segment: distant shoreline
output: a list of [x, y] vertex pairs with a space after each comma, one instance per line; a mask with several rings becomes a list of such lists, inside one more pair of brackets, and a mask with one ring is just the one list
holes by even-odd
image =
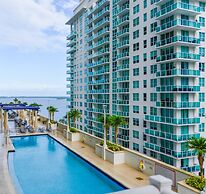
[[0, 98], [54, 98], [65, 99], [69, 97], [64, 96], [0, 96]]

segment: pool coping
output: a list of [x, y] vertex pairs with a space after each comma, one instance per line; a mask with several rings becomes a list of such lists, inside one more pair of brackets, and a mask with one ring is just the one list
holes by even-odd
[[[110, 174], [106, 172], [102, 169], [81, 155], [76, 151], [67, 145], [65, 141], [61, 139], [57, 137], [56, 137], [50, 133], [41, 133], [35, 134], [35, 133], [33, 134], [23, 134], [11, 135], [10, 138], [11, 143], [13, 147], [13, 149], [12, 150], [8, 150], [7, 157], [7, 165], [9, 169], [9, 161], [8, 156], [10, 152], [15, 152], [15, 149], [11, 140], [11, 138], [19, 137], [34, 136], [44, 136], [46, 135], [58, 142], [61, 145], [67, 149], [80, 158], [89, 165], [91, 166], [109, 178], [117, 184], [126, 190], [127, 189], [131, 188], [129, 187], [120, 181], [118, 180]], [[17, 181], [18, 181], [18, 179], [14, 177], [13, 178], [9, 170], [9, 174], [12, 180], [13, 185], [15, 189], [15, 190], [20, 191], [22, 190], [21, 186], [19, 182], [14, 182]], [[18, 189], [19, 185], [21, 189], [20, 190]], [[16, 176], [15, 173], [14, 171], [14, 176]]]

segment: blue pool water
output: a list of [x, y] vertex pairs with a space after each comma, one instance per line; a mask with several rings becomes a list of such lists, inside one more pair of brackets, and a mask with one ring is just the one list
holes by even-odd
[[13, 163], [13, 171], [11, 167], [10, 168], [11, 174], [15, 174], [14, 179], [18, 180], [18, 183], [22, 189], [25, 194], [101, 194], [106, 193], [113, 192], [125, 189], [125, 188], [114, 181], [101, 172], [91, 165], [69, 150], [52, 138], [46, 135], [39, 136], [35, 136], [17, 137], [11, 138], [15, 148], [15, 152], [9, 154], [10, 167]]

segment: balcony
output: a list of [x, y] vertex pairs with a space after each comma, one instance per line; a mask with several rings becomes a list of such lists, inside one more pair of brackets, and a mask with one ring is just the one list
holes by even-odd
[[176, 61], [178, 60], [192, 62], [198, 62], [200, 60], [200, 56], [199, 54], [187, 53], [179, 52], [175, 52], [177, 53], [170, 53], [172, 54], [158, 56], [156, 59], [156, 62], [160, 63], [163, 62], [163, 63], [169, 61]]
[[99, 47], [99, 46], [103, 46], [105, 44], [109, 43], [109, 37], [105, 37], [107, 38], [103, 38], [102, 40], [97, 42], [93, 45], [92, 49]]
[[129, 33], [129, 28], [125, 28], [121, 30], [120, 29], [117, 33], [117, 36], [120, 37], [124, 35], [128, 35]]
[[130, 23], [129, 22], [129, 15], [126, 15], [121, 18], [117, 20], [117, 26], [120, 27], [122, 25]]
[[67, 40], [70, 40], [76, 37], [76, 31], [71, 31], [71, 33], [67, 36]]
[[92, 103], [105, 104], [109, 104], [109, 99], [88, 99], [86, 100], [88, 103]]
[[165, 139], [175, 141], [187, 141], [192, 138], [199, 138], [200, 136], [199, 132], [197, 135], [197, 133], [193, 134], [180, 134], [178, 135], [165, 132], [163, 132], [151, 129], [145, 129], [144, 133], [147, 135], [152, 136], [153, 136], [157, 137], [161, 139]]
[[167, 92], [173, 93], [180, 92], [186, 93], [184, 92], [189, 93], [195, 93], [200, 91], [200, 86], [196, 86], [182, 85], [169, 85], [167, 86], [162, 86], [156, 87], [156, 92], [160, 92], [161, 94], [161, 92], [166, 93], [164, 92], [168, 93]]
[[67, 43], [68, 48], [69, 47], [73, 47], [72, 46], [76, 45], [76, 39], [71, 39], [73, 40], [69, 40], [71, 41]]
[[122, 48], [129, 47], [129, 39], [125, 39], [127, 40], [120, 41], [117, 45], [117, 48], [120, 48], [118, 49]]
[[124, 64], [117, 66], [116, 72], [117, 71], [124, 71], [129, 69], [129, 64]]
[[130, 58], [129, 57], [129, 52], [120, 52], [117, 56], [118, 61], [120, 59]]
[[180, 126], [183, 125], [195, 125], [200, 123], [200, 118], [178, 118], [166, 117], [162, 116], [150, 115], [145, 115], [145, 120], [147, 121], [166, 124], [172, 125], [176, 125]]
[[[87, 108], [85, 109], [89, 112], [100, 113], [104, 113], [104, 110], [103, 109], [93, 108]], [[109, 111], [110, 110], [106, 109], [106, 113], [109, 113]]]
[[122, 82], [129, 81], [129, 76], [120, 76], [122, 77], [115, 78], [114, 77], [113, 82]]
[[200, 45], [200, 40], [199, 38], [183, 36], [173, 36], [173, 37], [159, 41], [158, 43], [157, 41], [156, 47], [159, 48], [171, 46], [174, 44], [178, 45], [177, 44], [188, 46], [196, 46]]
[[194, 5], [181, 2], [177, 2], [165, 8], [160, 10], [156, 15], [157, 19], [163, 19], [164, 17], [168, 17], [172, 14], [176, 13], [185, 14], [183, 13], [188, 14], [189, 14], [194, 16], [198, 14], [200, 14], [201, 8], [197, 6]]
[[175, 158], [180, 158], [193, 157], [197, 155], [196, 151], [192, 150], [182, 151], [178, 152], [164, 147], [154, 144], [150, 143], [144, 143], [144, 147], [153, 151], [154, 151], [165, 154], [171, 156]]
[[95, 20], [101, 18], [99, 17], [104, 17], [109, 14], [109, 6], [105, 7], [100, 11], [96, 14], [94, 15], [93, 20], [93, 21], [97, 21]]
[[109, 84], [109, 79], [100, 79], [102, 80], [88, 81], [88, 85], [94, 85], [105, 84]]
[[129, 88], [121, 88], [117, 89], [113, 89], [113, 92], [116, 93], [129, 93]]
[[73, 47], [69, 48], [66, 52], [67, 54], [71, 54], [75, 52], [76, 52], [76, 47]]
[[129, 112], [119, 111], [113, 111], [112, 113], [115, 115], [126, 117], [129, 117]]
[[109, 55], [109, 48], [105, 48], [107, 49], [103, 49], [99, 51], [94, 53], [95, 54], [89, 55], [88, 54], [88, 59], [95, 58], [103, 56], [104, 58], [104, 55]]
[[93, 13], [94, 13], [100, 9], [101, 7], [102, 9], [104, 5], [105, 6], [111, 2], [108, 0], [104, 0], [100, 1], [97, 5], [96, 3], [96, 6], [92, 7], [94, 8], [89, 11], [88, 12], [87, 14], [88, 16], [92, 14]]
[[198, 165], [193, 165], [195, 166], [185, 167], [181, 167], [181, 169], [186, 171], [189, 172], [199, 172], [200, 170], [200, 166]]
[[180, 108], [183, 109], [190, 109], [199, 108], [200, 106], [200, 102], [180, 102], [164, 101], [158, 101], [160, 102], [156, 102], [156, 106], [162, 108], [172, 108], [177, 109], [175, 108], [180, 109]]
[[196, 77], [200, 76], [200, 70], [196, 70], [184, 69], [173, 69], [169, 70], [163, 70], [156, 72], [156, 77], [175, 77], [177, 76], [186, 77], [184, 76], [189, 77]]
[[110, 89], [95, 89], [91, 90], [87, 90], [88, 93], [93, 94], [97, 94], [95, 93], [101, 94], [102, 93], [103, 94], [111, 92], [108, 90]]
[[91, 35], [91, 40], [96, 40], [96, 39], [101, 37], [102, 36], [109, 34], [109, 29], [110, 31], [109, 27], [105, 27], [103, 30], [99, 31], [92, 36]]
[[94, 76], [98, 75], [107, 74], [109, 73], [109, 68], [104, 68], [99, 70], [98, 70], [94, 72], [89, 72], [88, 71], [87, 76]]
[[129, 141], [129, 136], [118, 134], [118, 137], [117, 138], [124, 141]]
[[123, 6], [122, 6], [118, 9], [117, 14], [118, 16], [123, 15], [129, 12], [129, 4], [123, 4]]
[[87, 64], [87, 68], [91, 68], [102, 65], [107, 64], [109, 64], [109, 59], [108, 58], [104, 58], [106, 59], [95, 61], [97, 62]]
[[129, 100], [117, 100], [115, 101], [114, 99], [113, 103], [115, 104], [122, 105], [128, 105], [129, 104]]
[[67, 81], [71, 81], [74, 80], [74, 77], [67, 77], [66, 79]]
[[105, 17], [107, 18], [104, 18], [95, 24], [94, 25], [93, 31], [96, 30], [101, 26], [106, 25], [104, 24], [109, 24], [109, 19], [110, 21], [109, 17]]
[[192, 31], [200, 30], [200, 23], [195, 21], [179, 19], [178, 19], [171, 21], [157, 27], [156, 30], [157, 33], [165, 33], [169, 30], [172, 30], [174, 28], [184, 30], [194, 30]]

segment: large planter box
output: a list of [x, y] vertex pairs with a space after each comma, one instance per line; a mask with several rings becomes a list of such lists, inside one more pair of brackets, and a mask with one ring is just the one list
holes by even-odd
[[[108, 149], [106, 149], [105, 152], [106, 156], [106, 160], [110, 162], [115, 165], [117, 164], [121, 164], [125, 163], [125, 155], [124, 151], [117, 151], [115, 152]], [[95, 147], [95, 153], [99, 156], [103, 158], [103, 146], [102, 146], [98, 144], [96, 144]]]
[[51, 129], [53, 130], [57, 130], [57, 123], [53, 124], [51, 124]]
[[80, 141], [80, 133], [79, 132], [73, 133], [69, 131], [67, 131], [67, 135], [68, 139], [69, 140], [73, 142], [76, 141]]
[[184, 180], [179, 182], [178, 183], [178, 193], [181, 194], [200, 194], [200, 191], [186, 184]]

